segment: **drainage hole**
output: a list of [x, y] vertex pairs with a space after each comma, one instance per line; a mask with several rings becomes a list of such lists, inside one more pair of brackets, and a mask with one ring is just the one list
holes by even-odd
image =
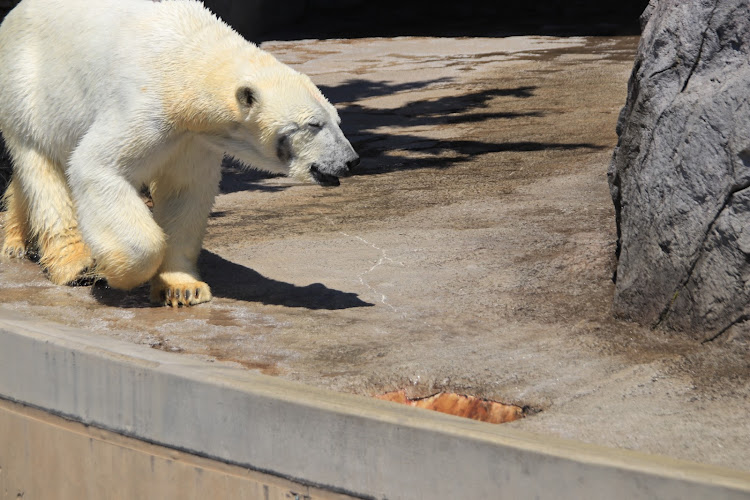
[[399, 403], [481, 421], [496, 424], [510, 422], [522, 418], [526, 415], [536, 413], [524, 407], [487, 400], [468, 395], [442, 392], [428, 397], [411, 399], [407, 397], [404, 390], [398, 390], [375, 396], [378, 399]]

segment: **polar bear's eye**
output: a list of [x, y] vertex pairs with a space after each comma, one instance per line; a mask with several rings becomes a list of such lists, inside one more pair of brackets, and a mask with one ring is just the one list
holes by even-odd
[[289, 161], [293, 157], [290, 144], [287, 136], [280, 136], [277, 142], [277, 146], [276, 153], [278, 158], [283, 162]]
[[315, 129], [319, 129], [323, 128], [323, 123], [321, 122], [311, 122], [307, 125], [311, 128]]

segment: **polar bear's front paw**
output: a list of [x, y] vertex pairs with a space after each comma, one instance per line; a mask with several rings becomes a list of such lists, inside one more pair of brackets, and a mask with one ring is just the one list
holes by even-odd
[[190, 306], [209, 301], [212, 299], [210, 288], [205, 282], [199, 281], [192, 278], [188, 275], [181, 273], [165, 273], [154, 278], [151, 283], [151, 291], [150, 298], [153, 303], [163, 305], [175, 307], [184, 306]]

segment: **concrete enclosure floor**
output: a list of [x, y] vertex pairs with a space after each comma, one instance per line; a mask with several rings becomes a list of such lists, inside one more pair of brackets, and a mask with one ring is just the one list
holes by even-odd
[[372, 396], [403, 389], [410, 398], [450, 391], [526, 407], [527, 417], [505, 425], [551, 435], [750, 470], [750, 399], [750, 372], [747, 339], [729, 334], [702, 345], [672, 332], [652, 331], [611, 318], [615, 239], [614, 216], [605, 174], [616, 139], [615, 122], [624, 103], [637, 37], [406, 38], [267, 42], [262, 47], [311, 77], [340, 110], [344, 129], [363, 158], [359, 173], [336, 188], [323, 188], [226, 166], [199, 264], [216, 297], [212, 303], [186, 309], [150, 307], [146, 286], [124, 293], [99, 284], [89, 287], [57, 287], [48, 282], [37, 265], [26, 260], [0, 262], [0, 308], [41, 320], [53, 321], [203, 359], [233, 361], [246, 368], [324, 388]]

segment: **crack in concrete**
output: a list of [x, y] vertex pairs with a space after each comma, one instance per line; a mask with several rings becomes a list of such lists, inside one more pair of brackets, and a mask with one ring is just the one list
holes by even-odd
[[[357, 275], [359, 282], [375, 295], [379, 295], [381, 303], [389, 308], [394, 312], [399, 312], [404, 318], [408, 315], [401, 311], [395, 306], [391, 304], [387, 296], [367, 282], [365, 276], [383, 265], [389, 263], [401, 267], [406, 267], [404, 263], [393, 259], [387, 256], [386, 250], [359, 236], [349, 234], [343, 231], [339, 231], [339, 233], [349, 238], [353, 238], [374, 249], [382, 253], [377, 262], [367, 270]], [[442, 327], [433, 324], [425, 320], [421, 320], [421, 323], [429, 328], [442, 332], [446, 331]], [[419, 382], [419, 375], [417, 375], [414, 385]]]
[[363, 243], [380, 252], [380, 256], [375, 264], [367, 270], [359, 274], [357, 277], [362, 285], [364, 286], [374, 294], [380, 296], [380, 302], [395, 312], [398, 312], [398, 309], [390, 303], [386, 295], [368, 283], [364, 276], [371, 273], [381, 266], [390, 263], [401, 267], [405, 267], [404, 262], [397, 261], [387, 256], [386, 250], [359, 236], [349, 234], [343, 231], [338, 231], [346, 237], [355, 239]]
[[[380, 256], [375, 264], [365, 271], [357, 275], [359, 282], [376, 296], [380, 295], [380, 302], [395, 312], [398, 312], [398, 308], [391, 304], [386, 295], [368, 283], [365, 276], [385, 264], [390, 263], [401, 267], [405, 267], [404, 263], [393, 259], [387, 256], [386, 250], [359, 236], [349, 234], [344, 231], [337, 231], [348, 238], [355, 239], [372, 248], [380, 252]], [[332, 226], [337, 224], [328, 217], [324, 217]]]

